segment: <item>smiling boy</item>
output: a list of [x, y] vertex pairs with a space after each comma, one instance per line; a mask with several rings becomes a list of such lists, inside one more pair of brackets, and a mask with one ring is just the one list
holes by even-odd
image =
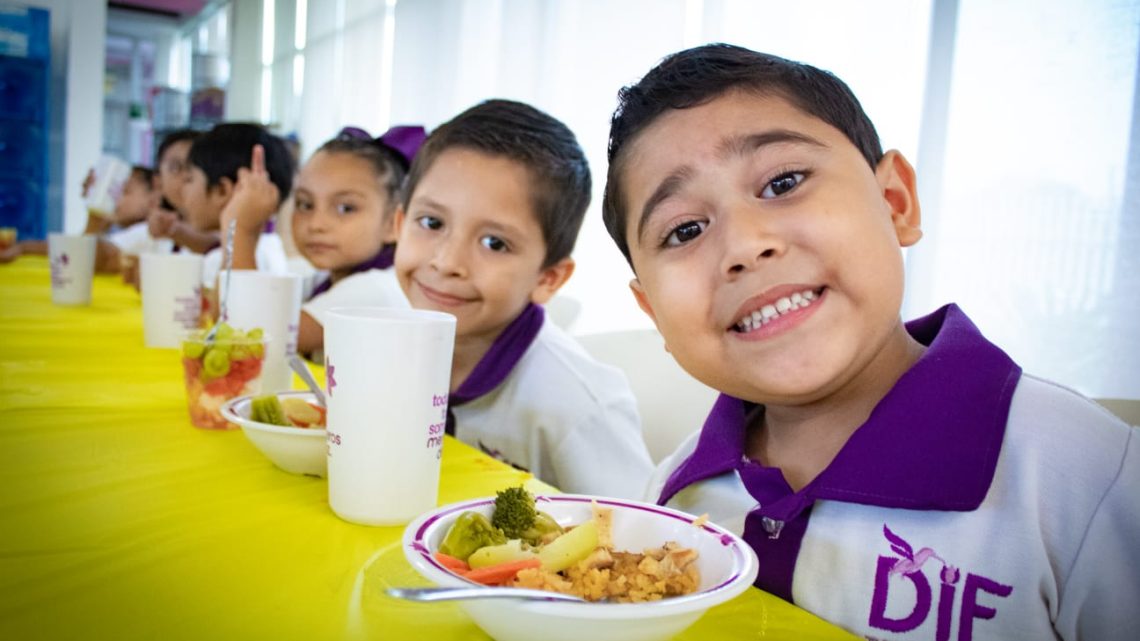
[[921, 239], [920, 215], [914, 171], [898, 151], [883, 152], [873, 126], [846, 84], [813, 67], [727, 45], [708, 45], [669, 56], [636, 84], [623, 90], [611, 127], [609, 172], [604, 209], [606, 227], [634, 269], [633, 293], [643, 310], [652, 317], [676, 360], [693, 376], [722, 392], [701, 431], [664, 461], [650, 483], [650, 499], [716, 520], [742, 534], [761, 558], [757, 585], [868, 638], [958, 639], [1055, 638], [1133, 639], [1139, 629], [1140, 579], [1137, 574], [1140, 525], [1133, 492], [1140, 484], [1140, 447], [1130, 428], [1076, 393], [1028, 375], [980, 333], [955, 305], [905, 325], [900, 318], [904, 271], [901, 250]]
[[641, 497], [652, 465], [641, 435], [635, 400], [622, 372], [593, 360], [575, 341], [546, 319], [542, 308], [574, 272], [572, 251], [590, 196], [590, 173], [585, 157], [573, 134], [561, 122], [526, 104], [496, 99], [476, 105], [432, 132], [410, 168], [403, 206], [397, 210], [398, 241], [394, 269], [412, 307], [447, 312], [457, 317], [449, 406], [449, 433], [566, 491], [624, 497]]

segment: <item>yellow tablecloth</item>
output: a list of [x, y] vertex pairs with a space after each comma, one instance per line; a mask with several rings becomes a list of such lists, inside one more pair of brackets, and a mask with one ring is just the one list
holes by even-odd
[[[262, 457], [240, 431], [214, 432], [193, 429], [188, 420], [177, 351], [143, 348], [139, 295], [112, 276], [96, 276], [92, 306], [72, 308], [51, 305], [47, 260], [29, 256], [0, 267], [0, 639], [440, 639], [487, 639], [455, 604], [414, 604], [386, 598], [384, 587], [426, 584], [405, 560], [399, 544], [402, 527], [372, 528], [343, 522], [328, 509], [325, 480], [283, 473]], [[845, 639], [846, 633], [779, 599], [754, 589], [710, 612], [679, 638], [705, 641], [721, 639]], [[549, 487], [448, 437], [443, 450], [440, 504], [481, 496], [523, 482], [536, 491]]]

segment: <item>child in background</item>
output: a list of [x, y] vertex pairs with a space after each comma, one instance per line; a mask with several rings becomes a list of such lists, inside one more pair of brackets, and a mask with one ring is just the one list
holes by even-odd
[[566, 491], [625, 497], [640, 496], [653, 465], [642, 438], [634, 397], [621, 371], [593, 360], [576, 342], [545, 317], [542, 307], [573, 273], [574, 262], [570, 255], [591, 195], [588, 163], [572, 132], [551, 116], [521, 103], [495, 99], [473, 107], [433, 132], [412, 163], [402, 206], [397, 212], [398, 242], [394, 268], [412, 307], [452, 313], [457, 319], [447, 432]]
[[[193, 141], [188, 158], [188, 166], [181, 192], [182, 204], [187, 221], [197, 232], [215, 232], [221, 229], [223, 211], [236, 195], [240, 170], [253, 170], [265, 175], [265, 181], [274, 191], [274, 197], [263, 204], [271, 210], [262, 214], [268, 218], [290, 192], [294, 170], [292, 160], [283, 142], [259, 125], [243, 123], [223, 123], [216, 126]], [[283, 274], [287, 272], [286, 257], [279, 237], [272, 233], [260, 233], [251, 240], [255, 247], [249, 251], [254, 260], [242, 267]], [[221, 247], [206, 252], [203, 268], [203, 286], [214, 290], [223, 259]], [[236, 250], [242, 235], [236, 233], [234, 242]]]
[[846, 84], [814, 67], [728, 45], [708, 45], [669, 56], [637, 83], [621, 91], [610, 134], [610, 167], [603, 210], [607, 228], [636, 274], [630, 288], [684, 369], [722, 393], [701, 430], [662, 463], [650, 484], [651, 500], [700, 514], [742, 533], [760, 557], [758, 586], [869, 639], [1135, 639], [1140, 632], [1140, 509], [1140, 444], [1135, 431], [1089, 400], [1061, 386], [1027, 375], [953, 304], [905, 325], [899, 317], [903, 290], [902, 249], [922, 237], [914, 170], [897, 151], [882, 152], [875, 129]]
[[[321, 361], [325, 313], [334, 306], [363, 306], [408, 307], [408, 303], [391, 268], [396, 245], [393, 218], [401, 186], [413, 157], [425, 138], [424, 128], [416, 126], [394, 127], [376, 140], [358, 128], [347, 128], [317, 150], [299, 172], [293, 193], [292, 236], [300, 254], [325, 275], [302, 307], [297, 350]], [[232, 201], [233, 214], [239, 219], [238, 232], [245, 239], [235, 242], [235, 267], [248, 267], [253, 259], [251, 242], [268, 221], [267, 211], [274, 195], [263, 172], [240, 171], [237, 189], [243, 194]], [[265, 202], [259, 206], [252, 195], [260, 193]]]
[[182, 188], [189, 170], [188, 156], [193, 143], [201, 133], [191, 129], [180, 129], [172, 132], [163, 138], [158, 149], [156, 159], [158, 184], [162, 197], [161, 206], [152, 211], [148, 218], [149, 231], [153, 238], [169, 238], [178, 246], [195, 253], [205, 254], [220, 245], [218, 231], [198, 231], [184, 219], [182, 193]]
[[[151, 169], [137, 165], [132, 168], [117, 199], [111, 217], [89, 213], [86, 234], [100, 234], [96, 244], [95, 272], [100, 273], [120, 273], [123, 254], [144, 251], [153, 244], [147, 232], [146, 218], [152, 208], [159, 203], [159, 195]], [[28, 240], [19, 242], [0, 255], [0, 262], [9, 262], [20, 255], [48, 255], [47, 241], [41, 240]], [[94, 180], [94, 174], [90, 172], [84, 183], [84, 196]]]

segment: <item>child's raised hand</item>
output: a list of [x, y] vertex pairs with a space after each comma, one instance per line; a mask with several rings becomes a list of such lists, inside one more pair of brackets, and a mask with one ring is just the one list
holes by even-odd
[[260, 145], [255, 145], [252, 150], [250, 167], [239, 169], [233, 195], [222, 211], [221, 218], [221, 228], [226, 229], [230, 220], [237, 219], [237, 228], [248, 233], [259, 233], [278, 208], [280, 194], [278, 188], [271, 180], [265, 165], [264, 148]]

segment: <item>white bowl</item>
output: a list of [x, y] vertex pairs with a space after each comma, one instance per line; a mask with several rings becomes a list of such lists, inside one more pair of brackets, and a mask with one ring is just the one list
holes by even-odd
[[[660, 547], [669, 540], [699, 551], [700, 589], [692, 594], [644, 603], [588, 603], [499, 600], [469, 600], [460, 602], [478, 626], [497, 641], [582, 641], [653, 641], [671, 638], [696, 621], [706, 610], [735, 597], [751, 586], [758, 572], [757, 556], [743, 540], [713, 523], [693, 526], [694, 516], [651, 504], [617, 499], [579, 495], [537, 496], [537, 506], [564, 526], [583, 522], [591, 518], [591, 501], [613, 509], [613, 538], [614, 550], [640, 552], [646, 548]], [[466, 510], [491, 515], [494, 496], [444, 506], [420, 517], [408, 525], [402, 538], [406, 558], [423, 576], [441, 586], [469, 586], [473, 583], [448, 571], [431, 557], [456, 518]]]
[[[252, 396], [247, 395], [233, 399], [222, 406], [221, 413], [229, 421], [239, 425], [252, 443], [279, 468], [291, 473], [325, 477], [327, 472], [327, 457], [326, 428], [304, 428], [280, 426], [249, 420]], [[315, 395], [307, 391], [278, 392], [278, 398], [294, 397], [315, 403]]]

